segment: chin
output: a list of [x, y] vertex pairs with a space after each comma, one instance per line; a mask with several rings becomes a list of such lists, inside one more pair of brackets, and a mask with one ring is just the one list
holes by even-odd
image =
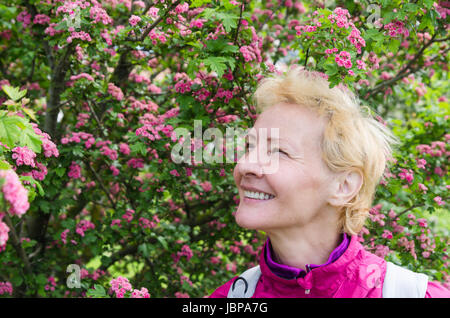
[[263, 226], [265, 225], [261, 224], [262, 218], [259, 216], [251, 215], [254, 214], [249, 211], [244, 211], [240, 209], [239, 208], [235, 215], [235, 218], [236, 222], [240, 227], [251, 230], [260, 230], [265, 227]]

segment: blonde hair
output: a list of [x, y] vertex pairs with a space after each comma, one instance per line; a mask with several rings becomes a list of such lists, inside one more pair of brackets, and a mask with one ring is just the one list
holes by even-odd
[[261, 112], [266, 108], [279, 103], [289, 103], [309, 108], [318, 114], [328, 119], [324, 131], [321, 142], [322, 159], [331, 171], [335, 173], [358, 170], [362, 173], [363, 183], [358, 193], [348, 202], [339, 208], [339, 224], [343, 232], [352, 235], [359, 234], [368, 216], [375, 195], [376, 187], [386, 171], [388, 160], [392, 157], [393, 147], [400, 143], [398, 139], [385, 125], [374, 118], [369, 107], [360, 105], [358, 98], [349, 89], [341, 84], [330, 89], [326, 74], [308, 71], [300, 67], [289, 69], [286, 74], [263, 78], [254, 94], [257, 112]]

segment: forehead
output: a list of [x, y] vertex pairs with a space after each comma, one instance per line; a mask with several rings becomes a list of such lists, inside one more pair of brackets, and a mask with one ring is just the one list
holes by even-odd
[[261, 128], [267, 128], [267, 137], [271, 137], [271, 128], [276, 128], [280, 139], [285, 139], [297, 145], [306, 143], [310, 143], [308, 141], [316, 141], [322, 137], [325, 122], [323, 118], [322, 118], [312, 110], [305, 107], [293, 104], [288, 104], [280, 103], [265, 109], [258, 117], [253, 128], [256, 128], [251, 134], [260, 133], [257, 131]]

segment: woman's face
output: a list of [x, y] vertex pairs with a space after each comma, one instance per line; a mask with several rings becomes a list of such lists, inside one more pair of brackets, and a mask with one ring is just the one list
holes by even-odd
[[[301, 227], [313, 222], [330, 219], [331, 208], [327, 203], [329, 181], [333, 176], [322, 160], [320, 146], [320, 142], [326, 120], [321, 118], [309, 109], [295, 105], [280, 103], [269, 108], [260, 114], [253, 128], [249, 133], [248, 143], [249, 147], [245, 154], [238, 162], [234, 170], [234, 178], [239, 191], [240, 201], [235, 217], [238, 224], [245, 228], [262, 230], [268, 232], [272, 230], [285, 229], [292, 227]], [[267, 146], [268, 155], [272, 163], [278, 158], [276, 169], [271, 166], [271, 173], [266, 173], [268, 164], [261, 160], [251, 160], [250, 153], [254, 152], [258, 153], [264, 142]], [[247, 190], [261, 192], [272, 195], [269, 199], [254, 199], [247, 197]], [[278, 129], [279, 140], [277, 147], [270, 146], [271, 128]], [[261, 128], [266, 130], [266, 138], [262, 138]]]

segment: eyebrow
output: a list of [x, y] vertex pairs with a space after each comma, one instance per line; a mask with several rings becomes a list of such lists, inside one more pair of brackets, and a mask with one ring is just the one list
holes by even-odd
[[[286, 139], [284, 138], [274, 137], [276, 138], [269, 137], [266, 139], [270, 141], [273, 140], [278, 140], [284, 142], [285, 142], [290, 146], [292, 146], [290, 142]], [[251, 134], [247, 134], [246, 137], [248, 137], [250, 139], [256, 139], [255, 135]]]

